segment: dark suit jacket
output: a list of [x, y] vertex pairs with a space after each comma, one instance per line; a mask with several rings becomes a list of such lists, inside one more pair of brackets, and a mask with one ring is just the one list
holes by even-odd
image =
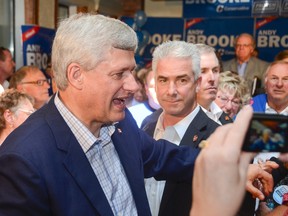
[[[168, 180], [166, 182], [160, 206], [159, 216], [188, 216], [191, 208], [192, 196], [192, 187], [191, 182], [176, 181]], [[187, 146], [198, 149], [198, 146], [201, 140], [207, 139], [210, 135], [219, 125], [208, 117], [201, 108], [198, 113], [188, 127], [180, 143], [180, 146]], [[143, 130], [145, 130], [149, 135], [153, 137], [154, 132], [156, 125], [159, 116], [163, 110], [158, 110], [147, 117], [146, 121], [144, 121]]]
[[[0, 215], [23, 216], [49, 216], [53, 215], [62, 216], [77, 216], [81, 215], [90, 216], [100, 215], [105, 216], [112, 216], [113, 214], [105, 195], [82, 149], [66, 123], [54, 105], [54, 97], [49, 103], [29, 117], [20, 127], [13, 131], [0, 148]], [[191, 181], [194, 163], [199, 151], [188, 147], [180, 148], [166, 141], [161, 140], [157, 142], [138, 128], [130, 113], [126, 109], [126, 117], [116, 125], [116, 129], [112, 139], [127, 177], [136, 205], [138, 215], [143, 216], [151, 215], [144, 185], [144, 177], [150, 177], [154, 176], [158, 179], [174, 179]]]
[[221, 117], [220, 115], [219, 120], [223, 126], [224, 125], [229, 123], [233, 123], [233, 121], [229, 116], [227, 113], [223, 112], [222, 111]]

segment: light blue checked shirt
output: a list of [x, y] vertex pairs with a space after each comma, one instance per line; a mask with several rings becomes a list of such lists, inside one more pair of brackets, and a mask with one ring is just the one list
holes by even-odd
[[118, 216], [130, 215], [132, 216], [137, 215], [136, 207], [126, 175], [120, 162], [119, 157], [111, 139], [111, 137], [115, 130], [115, 126], [113, 125], [106, 126], [101, 128], [99, 138], [96, 137], [67, 109], [56, 93], [55, 101], [55, 105], [76, 138], [83, 150], [102, 188], [114, 214]]

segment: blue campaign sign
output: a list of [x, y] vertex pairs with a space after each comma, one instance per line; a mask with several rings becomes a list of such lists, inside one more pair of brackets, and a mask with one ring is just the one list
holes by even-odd
[[152, 54], [156, 46], [166, 41], [182, 40], [184, 39], [183, 34], [184, 24], [184, 20], [181, 18], [154, 18], [148, 17], [147, 21], [143, 30], [147, 31], [149, 35], [149, 39], [147, 45], [144, 50], [143, 57], [145, 61], [148, 61], [152, 59]]
[[209, 18], [230, 17], [244, 17], [251, 16], [252, 0], [183, 0], [183, 18]]
[[287, 18], [283, 18], [269, 17], [267, 18], [260, 18], [256, 19], [256, 33], [257, 47], [259, 51], [259, 58], [260, 58], [267, 61], [273, 61], [278, 52], [279, 52], [285, 49], [288, 49], [288, 31], [287, 33], [288, 20]]
[[20, 27], [22, 31], [23, 55], [23, 61], [24, 65], [34, 65], [38, 67], [43, 71], [47, 68], [48, 58], [51, 54], [52, 45], [55, 34], [55, 30], [38, 26], [32, 25], [24, 25]]
[[237, 36], [242, 33], [248, 33], [253, 35], [253, 28], [254, 22], [253, 18], [216, 19], [210, 19], [197, 18], [193, 19], [187, 19], [185, 23], [185, 41], [193, 43], [203, 43], [213, 47], [221, 54], [223, 61], [231, 59], [235, 56], [234, 45], [234, 41]]

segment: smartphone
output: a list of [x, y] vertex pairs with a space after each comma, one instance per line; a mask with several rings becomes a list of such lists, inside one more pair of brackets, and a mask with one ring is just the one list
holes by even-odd
[[277, 114], [254, 113], [252, 118], [247, 132], [244, 141], [242, 149], [243, 151], [254, 152], [288, 152], [288, 116], [281, 115]]

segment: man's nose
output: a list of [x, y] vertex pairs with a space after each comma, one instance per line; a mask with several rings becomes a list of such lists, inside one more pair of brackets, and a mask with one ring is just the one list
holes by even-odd
[[139, 88], [139, 86], [136, 81], [132, 74], [129, 74], [126, 78], [123, 85], [123, 89], [132, 93], [135, 93]]

